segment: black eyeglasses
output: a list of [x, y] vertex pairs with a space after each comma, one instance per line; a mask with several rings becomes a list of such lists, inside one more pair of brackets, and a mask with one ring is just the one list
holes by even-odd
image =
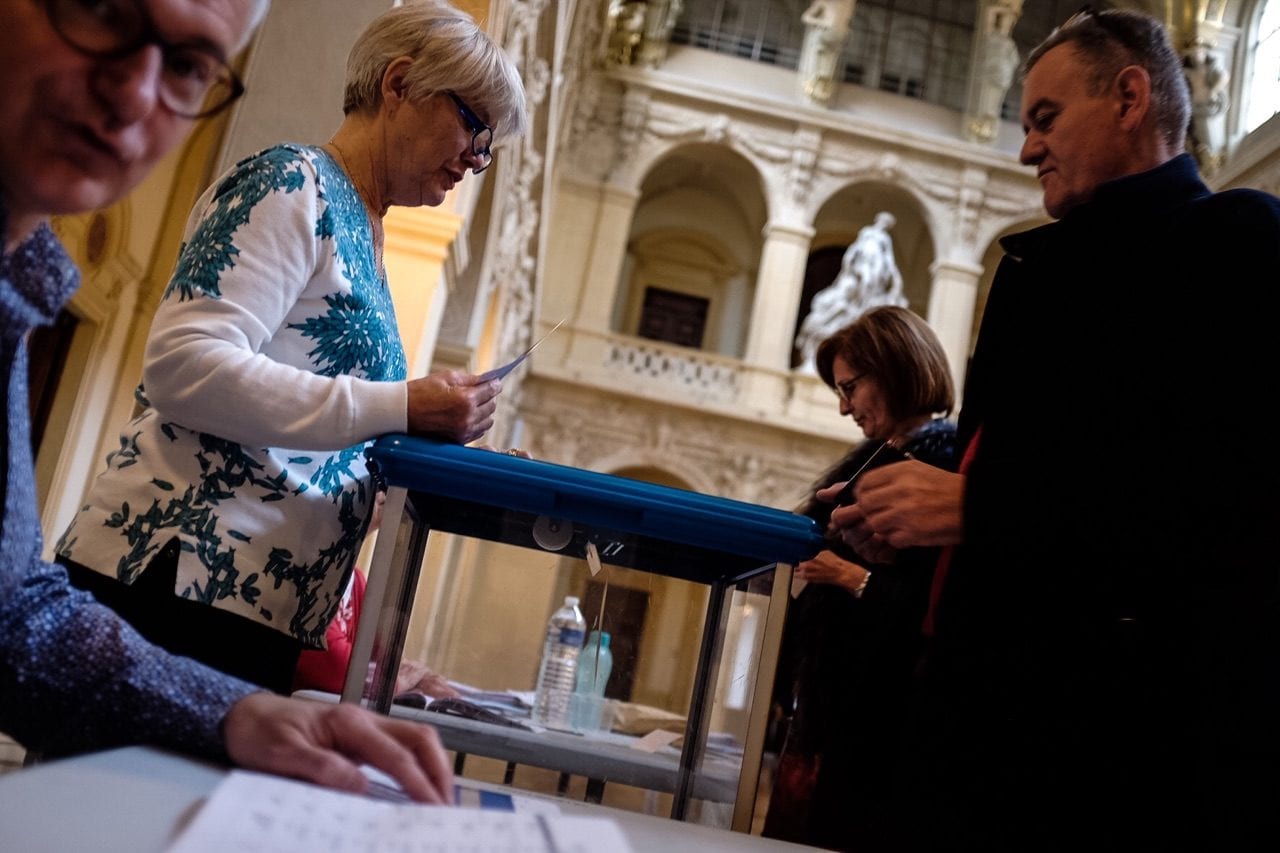
[[190, 118], [202, 118], [223, 110], [245, 92], [244, 86], [222, 57], [209, 47], [196, 43], [172, 43], [160, 34], [146, 8], [139, 0], [46, 0], [44, 7], [54, 31], [70, 46], [85, 55], [108, 60], [124, 58], [149, 45], [158, 45], [163, 55], [158, 94], [160, 102], [175, 115]]
[[480, 119], [472, 109], [453, 91], [445, 92], [455, 104], [467, 128], [472, 134], [471, 148], [473, 155], [481, 160], [482, 165], [473, 169], [473, 174], [478, 174], [486, 169], [492, 162], [491, 146], [493, 137], [493, 130]]

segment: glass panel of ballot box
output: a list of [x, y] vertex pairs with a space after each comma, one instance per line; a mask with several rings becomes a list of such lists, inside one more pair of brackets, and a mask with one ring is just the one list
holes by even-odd
[[[388, 489], [383, 521], [371, 559], [351, 662], [340, 699], [435, 725], [459, 775], [747, 831], [754, 811], [792, 565], [821, 549], [822, 535], [812, 520], [792, 513], [614, 475], [397, 434], [383, 438], [367, 451], [376, 477]], [[574, 713], [552, 723], [531, 712], [549, 618], [568, 596], [578, 597], [586, 630], [608, 632], [612, 668], [601, 699], [573, 696]], [[396, 687], [403, 660], [424, 664], [451, 684], [463, 702]]]

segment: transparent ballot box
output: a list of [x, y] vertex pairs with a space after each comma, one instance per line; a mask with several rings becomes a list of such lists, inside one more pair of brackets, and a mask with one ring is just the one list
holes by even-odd
[[[435, 725], [460, 774], [684, 819], [749, 830], [755, 802], [792, 565], [820, 550], [823, 538], [814, 521], [796, 514], [653, 483], [480, 449], [397, 435], [384, 437], [368, 450], [374, 473], [388, 488], [383, 522], [370, 564], [352, 657], [341, 699]], [[609, 632], [612, 667], [602, 699], [574, 694], [571, 722], [550, 723], [530, 714], [549, 618], [568, 596], [577, 596], [587, 628]], [[403, 661], [425, 664], [462, 696], [452, 701], [397, 687]]]

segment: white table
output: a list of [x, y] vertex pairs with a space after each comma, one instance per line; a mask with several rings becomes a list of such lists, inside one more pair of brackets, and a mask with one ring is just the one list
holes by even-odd
[[[582, 776], [588, 780], [587, 799], [599, 803], [605, 783], [613, 782], [670, 794], [676, 790], [681, 751], [670, 746], [650, 753], [633, 747], [638, 738], [608, 733], [576, 734], [551, 730], [529, 731], [392, 704], [390, 716], [430, 724], [436, 728], [446, 749], [462, 755], [479, 755], [515, 764], [556, 770], [565, 774]], [[692, 787], [692, 798], [732, 804], [737, 794], [740, 761], [707, 753]], [[296, 697], [325, 702], [338, 702], [338, 695], [320, 691], [305, 690], [294, 693]], [[455, 772], [461, 774], [462, 770], [455, 763]]]
[[[0, 846], [16, 853], [161, 853], [226, 774], [225, 768], [148, 747], [130, 747], [42, 764], [0, 776]], [[736, 851], [800, 851], [816, 849], [750, 835], [549, 797], [567, 815], [605, 816], [616, 822], [636, 853], [661, 850]]]

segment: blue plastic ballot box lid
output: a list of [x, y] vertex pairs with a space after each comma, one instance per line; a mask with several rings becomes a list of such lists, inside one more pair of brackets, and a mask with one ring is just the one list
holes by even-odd
[[[775, 563], [797, 564], [825, 547], [822, 533], [814, 520], [791, 512], [544, 461], [396, 433], [382, 437], [366, 451], [373, 471], [387, 485], [407, 488], [418, 511], [429, 517], [432, 527], [497, 540], [574, 553], [595, 541], [608, 561], [650, 570], [683, 554], [686, 562], [704, 569], [668, 566], [661, 573], [703, 581], [708, 556], [729, 574]], [[565, 523], [564, 545], [548, 548], [546, 535], [538, 536], [539, 519]], [[511, 513], [526, 519], [522, 530], [512, 532]]]

